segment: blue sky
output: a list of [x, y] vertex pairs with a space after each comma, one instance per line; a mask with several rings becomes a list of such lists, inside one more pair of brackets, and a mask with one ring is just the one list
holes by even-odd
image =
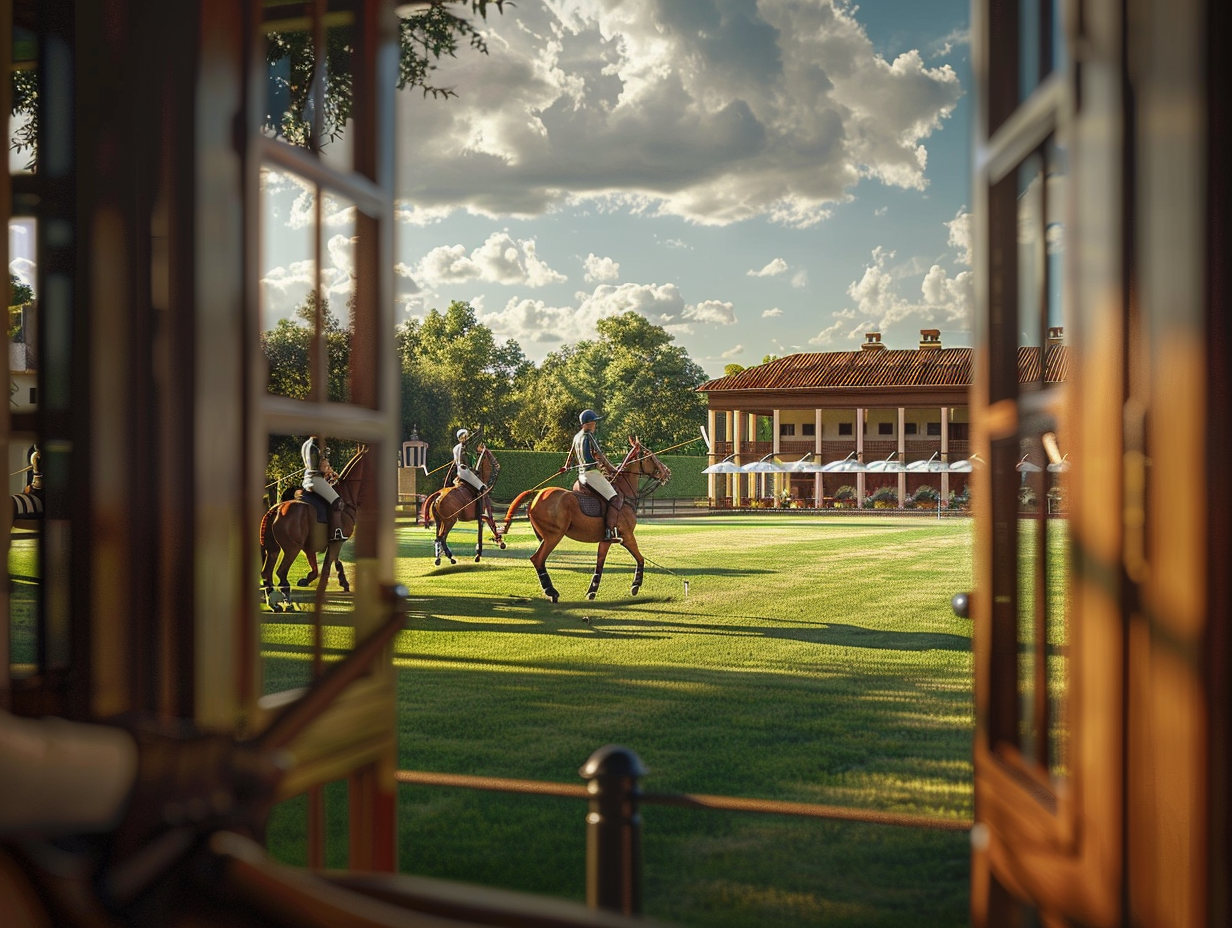
[[[920, 328], [939, 327], [945, 345], [970, 345], [970, 274], [967, 250], [971, 101], [967, 0], [877, 0], [864, 6], [821, 0], [522, 0], [488, 21], [488, 58], [465, 53], [441, 66], [434, 79], [458, 94], [444, 101], [404, 92], [399, 99], [398, 319], [467, 299], [500, 339], [515, 338], [535, 362], [562, 345], [593, 336], [598, 318], [631, 309], [666, 327], [710, 375], [721, 375], [725, 363], [757, 364], [765, 354], [853, 349], [866, 331], [879, 330], [889, 347], [914, 347]], [[298, 300], [299, 266], [277, 224], [295, 227], [307, 201], [291, 202], [291, 188], [267, 185], [274, 219], [264, 261], [267, 320]], [[345, 204], [334, 204], [330, 259], [341, 282], [347, 268]]]

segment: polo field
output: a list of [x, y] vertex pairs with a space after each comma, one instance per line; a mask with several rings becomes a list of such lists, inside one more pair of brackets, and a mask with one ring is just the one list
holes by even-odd
[[[951, 614], [950, 596], [971, 586], [971, 523], [967, 520], [746, 516], [650, 519], [637, 530], [648, 563], [641, 593], [627, 595], [634, 564], [626, 551], [613, 547], [598, 599], [585, 600], [596, 547], [565, 541], [552, 557], [560, 603], [546, 601], [528, 559], [537, 544], [526, 523], [514, 523], [506, 550], [486, 549], [483, 561], [433, 567], [431, 531], [419, 526], [398, 528], [398, 579], [411, 590], [410, 616], [394, 647], [399, 680], [399, 769], [582, 784], [577, 770], [595, 749], [614, 742], [635, 750], [648, 769], [643, 790], [781, 800], [964, 820], [972, 818], [972, 669], [970, 623]], [[965, 832], [736, 812], [642, 806], [645, 915], [681, 925], [954, 926], [968, 921], [969, 843]], [[585, 896], [585, 803], [573, 799], [402, 784], [399, 794], [400, 865], [405, 872], [581, 899]], [[309, 591], [301, 591], [304, 612], [262, 616], [266, 693], [303, 684], [312, 632]], [[296, 864], [304, 846], [305, 804], [301, 798], [280, 805], [270, 825], [270, 851]], [[328, 787], [329, 866], [345, 866], [346, 786]], [[350, 628], [332, 624], [327, 604], [323, 640], [341, 653], [354, 641]]]

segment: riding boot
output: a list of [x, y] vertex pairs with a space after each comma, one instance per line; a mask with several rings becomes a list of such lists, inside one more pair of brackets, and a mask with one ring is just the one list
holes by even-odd
[[623, 497], [618, 494], [608, 500], [605, 516], [605, 541], [620, 542], [620, 537], [617, 525], [620, 511], [623, 507]]
[[342, 526], [342, 520], [343, 500], [339, 497], [332, 505], [329, 514], [328, 529], [329, 539], [332, 541], [341, 541], [346, 540]]

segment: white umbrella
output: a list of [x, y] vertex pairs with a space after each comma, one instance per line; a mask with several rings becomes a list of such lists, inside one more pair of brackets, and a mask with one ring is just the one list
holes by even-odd
[[731, 454], [727, 458], [713, 465], [711, 465], [703, 469], [702, 473], [707, 474], [717, 474], [740, 473], [742, 467], [731, 460]]
[[905, 468], [907, 472], [915, 473], [919, 472], [936, 473], [945, 473], [952, 469], [946, 462], [937, 459], [937, 453], [934, 453], [932, 457], [925, 461], [917, 461], [907, 464]]
[[884, 460], [873, 461], [867, 465], [868, 472], [887, 473], [897, 473], [904, 472], [906, 469], [902, 463], [895, 459], [894, 455]]
[[855, 473], [868, 471], [868, 469], [864, 464], [854, 459], [854, 453], [848, 455], [848, 457], [840, 461], [831, 462], [821, 467], [821, 472], [826, 473]]
[[1070, 469], [1071, 465], [1066, 456], [1059, 461], [1051, 463], [1047, 466], [1047, 471], [1054, 473], [1065, 473]]
[[951, 462], [948, 467], [949, 471], [953, 473], [969, 473], [973, 471], [975, 463], [982, 463], [973, 459], [960, 460]]
[[1016, 470], [1021, 473], [1034, 473], [1042, 471], [1043, 467], [1027, 460], [1027, 456], [1024, 455], [1023, 459], [1016, 465]]
[[789, 472], [798, 473], [813, 473], [822, 472], [824, 466], [819, 462], [811, 460], [814, 456], [814, 452], [809, 452], [798, 461], [787, 464], [786, 468]]
[[786, 472], [787, 468], [783, 465], [771, 460], [773, 456], [773, 451], [759, 460], [743, 465], [740, 470], [746, 473], [779, 473]]

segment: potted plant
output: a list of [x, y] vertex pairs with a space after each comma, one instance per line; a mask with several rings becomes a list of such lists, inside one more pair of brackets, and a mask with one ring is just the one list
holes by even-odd
[[883, 486], [876, 489], [868, 498], [872, 505], [870, 508], [882, 509], [897, 508], [898, 504], [898, 494], [895, 488], [887, 486]]
[[855, 504], [856, 496], [856, 492], [855, 488], [849, 485], [844, 485], [839, 487], [835, 493], [835, 508], [852, 508]]
[[915, 491], [910, 500], [914, 508], [936, 508], [940, 497], [939, 491], [928, 485], [922, 485]]

